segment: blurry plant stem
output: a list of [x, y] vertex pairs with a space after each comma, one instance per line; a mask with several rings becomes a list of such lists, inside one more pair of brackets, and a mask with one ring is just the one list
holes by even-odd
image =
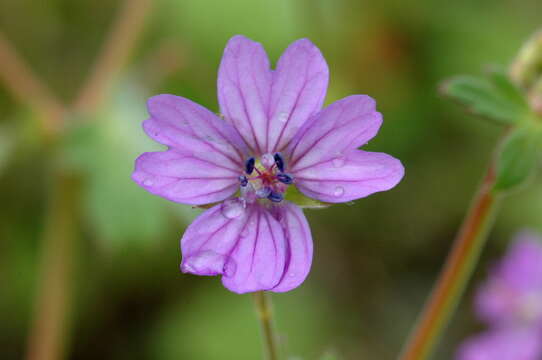
[[253, 293], [257, 314], [261, 325], [261, 329], [264, 340], [264, 347], [267, 360], [278, 360], [277, 338], [275, 332], [272, 317], [272, 307], [270, 295], [264, 291], [261, 291]]
[[37, 114], [40, 121], [41, 131], [46, 138], [54, 135], [60, 130], [62, 121], [63, 110], [63, 105], [54, 95], [50, 90], [37, 76], [23, 60], [16, 50], [7, 39], [4, 34], [0, 32], [0, 80], [3, 80], [7, 88], [19, 102], [27, 105]]
[[33, 321], [29, 338], [27, 353], [27, 360], [54, 360], [63, 358], [65, 353], [67, 328], [71, 311], [72, 287], [74, 242], [76, 238], [76, 195], [75, 182], [66, 175], [58, 174], [52, 179], [54, 183], [51, 190], [42, 244], [38, 284]]
[[492, 226], [498, 203], [499, 197], [493, 190], [495, 175], [493, 165], [488, 170], [472, 206], [465, 218], [441, 273], [411, 335], [399, 359], [404, 360], [423, 360], [428, 358], [441, 336], [461, 298], [465, 288], [479, 258], [480, 253], [485, 243], [489, 230]]
[[[71, 300], [71, 278], [74, 265], [73, 246], [76, 236], [76, 220], [74, 215], [78, 204], [74, 199], [76, 190], [70, 180], [63, 174], [56, 173], [52, 178], [53, 185], [47, 213], [48, 218], [42, 241], [42, 258], [39, 270], [34, 317], [29, 334], [27, 360], [56, 360], [64, 358], [66, 343], [66, 329]], [[80, 91], [72, 107], [76, 111], [90, 113], [97, 110], [117, 72], [121, 69], [135, 45], [143, 27], [144, 21], [150, 10], [151, 0], [124, 0], [118, 15], [90, 74]], [[0, 79], [17, 100], [31, 107], [39, 117], [45, 144], [56, 141], [62, 135], [66, 114], [70, 109], [65, 107], [27, 65], [0, 31]]]
[[120, 10], [120, 15], [115, 22], [107, 38], [104, 42], [102, 49], [94, 64], [93, 68], [88, 78], [75, 101], [74, 105], [75, 109], [82, 112], [94, 110], [101, 103], [112, 80], [117, 74], [124, 64], [133, 49], [145, 23], [146, 16], [150, 11], [152, 0], [124, 0]]

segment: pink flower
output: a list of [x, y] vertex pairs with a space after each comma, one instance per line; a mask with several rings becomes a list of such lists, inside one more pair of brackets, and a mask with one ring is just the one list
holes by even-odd
[[479, 317], [489, 325], [489, 329], [485, 333], [472, 337], [462, 344], [457, 355], [457, 360], [541, 360], [542, 354], [542, 243], [540, 238], [532, 233], [524, 231], [517, 236], [502, 260], [492, 268], [488, 279], [480, 288], [476, 297], [476, 311]]
[[459, 360], [539, 360], [542, 353], [542, 343], [540, 340], [540, 333], [528, 329], [521, 328], [517, 329], [493, 329], [469, 339], [460, 346], [456, 359]]
[[133, 180], [150, 192], [173, 201], [193, 205], [216, 204], [202, 214], [189, 226], [181, 240], [182, 258], [181, 271], [200, 275], [221, 275], [224, 286], [230, 290], [239, 293], [267, 290], [278, 292], [288, 291], [300, 285], [309, 273], [313, 252], [311, 232], [301, 208], [289, 201], [292, 188], [297, 187], [303, 194], [323, 202], [332, 203], [346, 202], [394, 187], [402, 178], [404, 170], [399, 160], [385, 154], [357, 150], [375, 136], [382, 122], [382, 115], [376, 111], [374, 100], [364, 95], [349, 96], [322, 109], [328, 82], [328, 68], [322, 54], [309, 40], [301, 39], [290, 45], [279, 60], [275, 71], [271, 70], [268, 58], [261, 45], [242, 36], [234, 36], [227, 44], [218, 73], [218, 98], [223, 119], [187, 99], [171, 95], [158, 95], [147, 101], [150, 118], [143, 123], [144, 131], [154, 140], [168, 146], [168, 151], [142, 154], [136, 161]]
[[515, 239], [504, 258], [492, 268], [487, 282], [481, 286], [476, 298], [476, 310], [481, 319], [495, 326], [534, 325], [542, 327], [542, 240], [532, 233], [526, 231], [519, 234]]

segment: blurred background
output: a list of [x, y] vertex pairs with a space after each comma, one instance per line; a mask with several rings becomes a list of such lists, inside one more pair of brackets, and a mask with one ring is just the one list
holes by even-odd
[[[327, 104], [350, 94], [368, 94], [376, 99], [385, 120], [381, 132], [366, 148], [386, 152], [404, 161], [406, 177], [395, 189], [350, 204], [306, 212], [312, 227], [315, 249], [312, 271], [304, 285], [289, 293], [272, 295], [283, 351], [292, 359], [391, 359], [396, 356], [437, 275], [502, 129], [468, 114], [438, 94], [440, 81], [457, 74], [480, 74], [490, 64], [508, 66], [523, 42], [541, 25], [542, 3], [538, 0], [422, 1], [292, 0], [168, 0], [84, 1], [62, 0], [0, 0], [0, 67], [4, 68], [0, 88], [0, 359], [46, 359], [37, 355], [49, 351], [67, 359], [179, 360], [260, 359], [261, 339], [250, 295], [236, 295], [225, 290], [218, 279], [180, 274], [179, 240], [188, 223], [201, 211], [150, 195], [129, 179], [137, 154], [162, 148], [145, 137], [140, 124], [146, 117], [145, 100], [154, 93], [180, 94], [218, 112], [215, 79], [224, 45], [232, 35], [243, 34], [263, 44], [274, 62], [292, 40], [307, 36], [319, 47], [328, 61], [331, 76]], [[450, 359], [459, 341], [482, 328], [471, 311], [472, 290], [484, 278], [487, 266], [503, 252], [509, 239], [519, 229], [528, 227], [542, 232], [542, 178], [538, 178], [527, 187], [506, 198], [473, 281], [434, 359]], [[30, 69], [50, 90], [33, 87], [25, 71]], [[13, 49], [27, 66], [26, 70], [14, 66]]]

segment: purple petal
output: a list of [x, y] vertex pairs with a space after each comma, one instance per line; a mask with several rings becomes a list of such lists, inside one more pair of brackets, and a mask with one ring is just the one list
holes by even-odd
[[267, 55], [261, 44], [242, 36], [238, 35], [230, 39], [225, 49], [218, 73], [218, 98], [221, 111], [227, 121], [234, 125], [252, 150], [260, 154], [264, 153], [267, 146], [266, 134], [272, 76]]
[[400, 181], [404, 174], [404, 169], [400, 161], [384, 153], [368, 152], [360, 150], [353, 150], [345, 155], [321, 161], [306, 167], [300, 167], [297, 163], [292, 170], [297, 188], [306, 195], [321, 201], [335, 203], [349, 201], [367, 196], [373, 193], [391, 189]]
[[522, 322], [530, 323], [542, 320], [542, 244], [539, 237], [527, 232], [522, 232], [511, 245], [505, 257], [495, 266], [491, 269], [488, 281], [480, 287], [475, 300], [476, 309], [480, 318], [493, 324], [508, 324]]
[[500, 278], [505, 282], [518, 289], [523, 291], [527, 291], [534, 289], [542, 291], [542, 239], [534, 234], [526, 231], [524, 231], [517, 236], [507, 253], [505, 257], [495, 270], [496, 276]]
[[181, 268], [183, 272], [187, 272], [199, 275], [214, 275], [223, 274], [222, 281], [225, 287], [236, 293], [242, 293], [272, 289], [280, 280], [284, 272], [285, 256], [285, 246], [284, 233], [279, 222], [272, 217], [268, 210], [256, 204], [245, 207], [239, 199], [231, 199], [206, 211], [195, 220], [188, 228], [181, 241], [183, 256]]
[[148, 108], [151, 118], [144, 122], [143, 127], [147, 134], [156, 141], [178, 150], [212, 158], [216, 164], [221, 164], [240, 169], [246, 157], [247, 150], [246, 146], [235, 129], [210, 111], [199, 105], [187, 99], [171, 95], [158, 95], [149, 99]]
[[300, 208], [294, 204], [284, 201], [279, 209], [279, 216], [286, 240], [286, 255], [285, 270], [278, 284], [271, 290], [275, 292], [285, 292], [293, 289], [299, 286], [306, 278], [310, 270], [312, 261], [313, 249], [313, 245], [311, 233], [307, 220]]
[[291, 167], [299, 169], [340, 156], [365, 144], [377, 134], [382, 122], [382, 116], [376, 109], [375, 100], [365, 95], [353, 95], [333, 103], [316, 115], [303, 126], [291, 142], [287, 152]]
[[271, 90], [271, 95], [267, 152], [273, 152], [283, 150], [302, 125], [313, 115], [321, 110], [326, 93], [329, 76], [328, 67], [319, 49], [307, 39], [300, 39], [291, 44], [285, 51], [278, 62], [276, 70], [273, 74], [273, 82]]
[[230, 196], [237, 191], [239, 185], [238, 178], [238, 170], [216, 164], [212, 158], [211, 160], [188, 153], [183, 153], [173, 149], [163, 152], [151, 152], [142, 154], [136, 161], [135, 170], [132, 176], [133, 180], [148, 191], [172, 201], [194, 205], [206, 204], [223, 200]]
[[521, 328], [511, 328], [507, 329], [492, 330], [467, 340], [459, 349], [455, 360], [539, 360], [542, 353], [542, 348], [540, 338], [541, 335], [539, 331]]

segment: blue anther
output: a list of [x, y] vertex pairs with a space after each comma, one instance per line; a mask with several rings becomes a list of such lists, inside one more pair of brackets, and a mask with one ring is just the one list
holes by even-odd
[[239, 180], [242, 187], [243, 187], [247, 186], [248, 182], [248, 180], [246, 176], [242, 175], [240, 177], [239, 175]]
[[245, 166], [245, 171], [249, 176], [254, 171], [255, 165], [255, 159], [254, 157], [251, 157], [246, 161]]
[[277, 153], [274, 154], [274, 157], [275, 163], [280, 172], [282, 172], [284, 171], [284, 167], [285, 165], [284, 160], [281, 154], [277, 152]]
[[284, 173], [280, 173], [276, 175], [277, 179], [281, 182], [288, 185], [293, 183], [293, 179], [294, 180], [292, 175]]
[[275, 192], [271, 192], [267, 198], [272, 201], [275, 202], [281, 202], [283, 199], [283, 195], [281, 193]]

